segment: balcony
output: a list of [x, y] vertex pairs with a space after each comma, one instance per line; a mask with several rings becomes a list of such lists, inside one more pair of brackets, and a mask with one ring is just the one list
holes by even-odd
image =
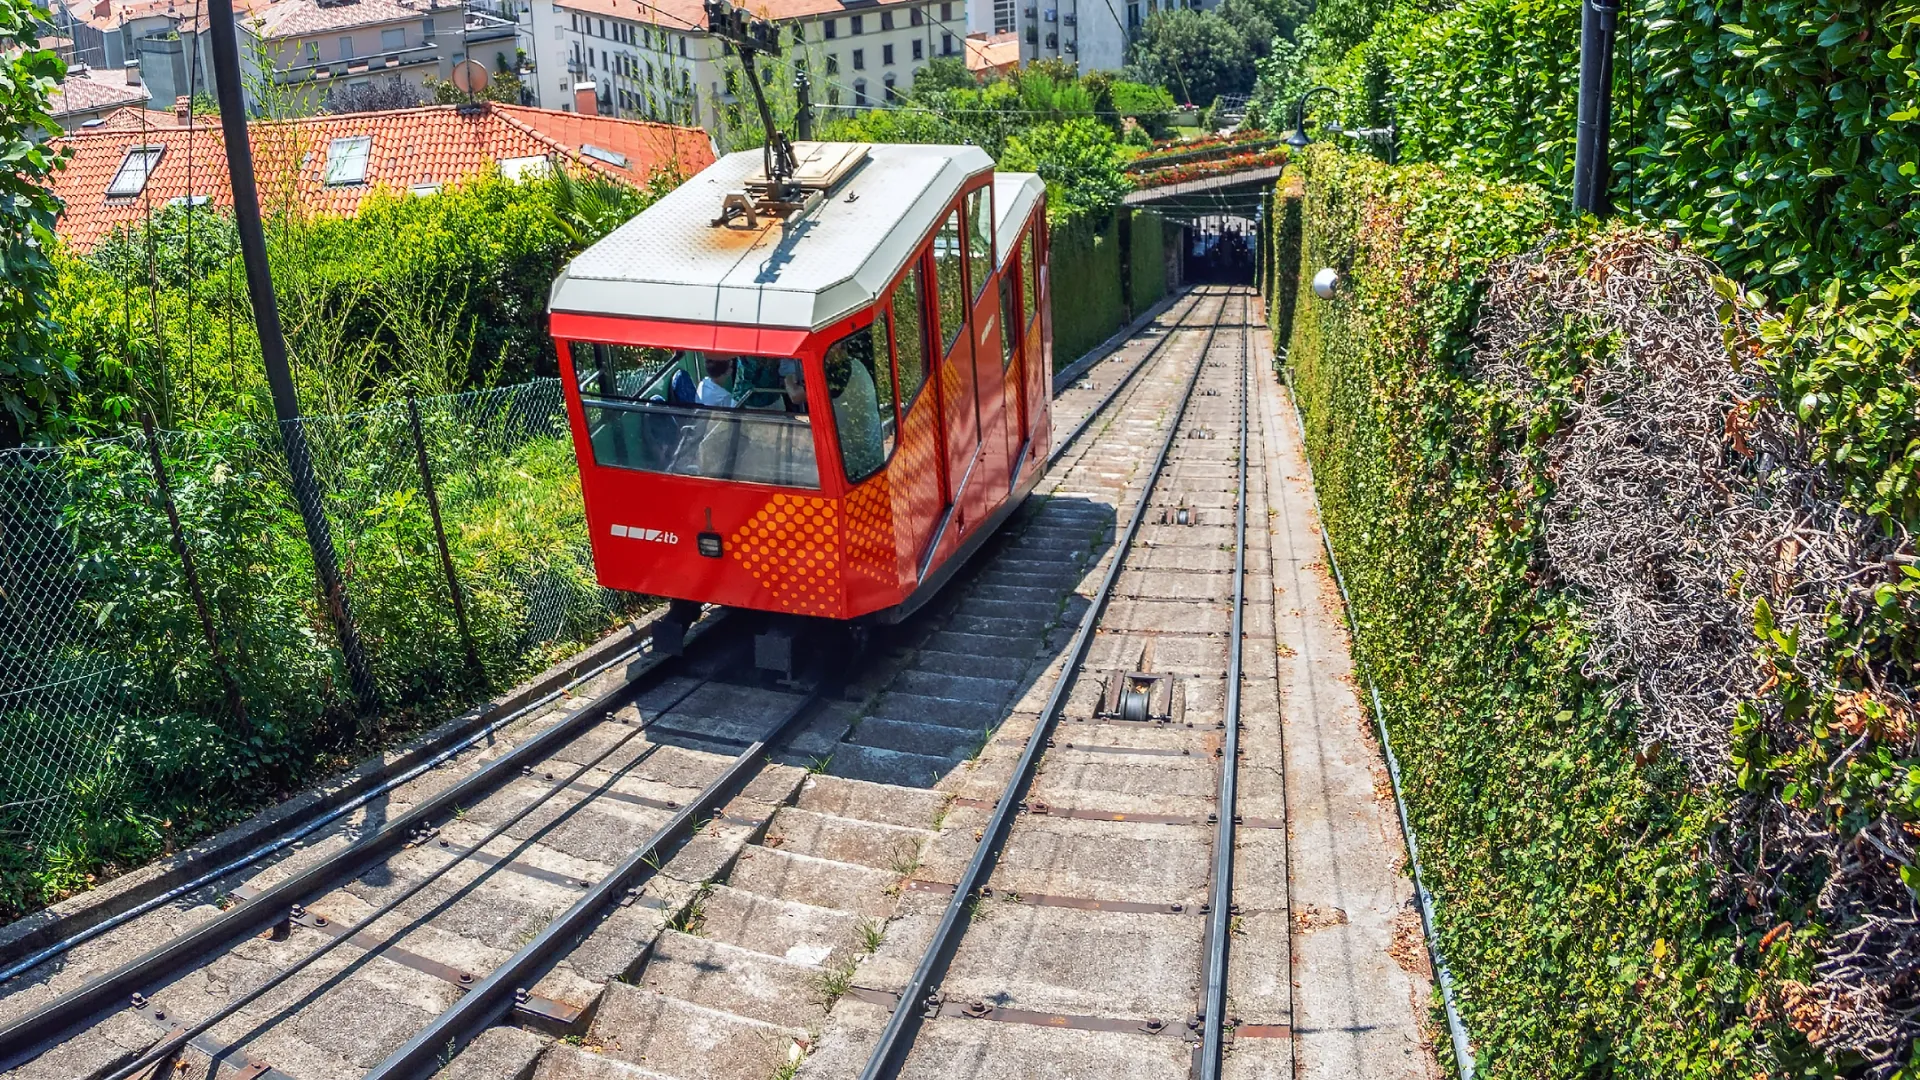
[[470, 10], [466, 13], [465, 26], [465, 39], [470, 45], [482, 42], [514, 38], [518, 28], [517, 21], [502, 18], [488, 14]]
[[1065, 26], [1073, 26], [1077, 25], [1077, 14], [1068, 13], [1062, 16], [1061, 21]]
[[429, 64], [438, 65], [439, 51], [436, 43], [430, 42], [422, 45], [394, 50], [383, 50], [342, 60], [324, 61], [311, 60], [290, 66], [276, 74], [276, 82], [281, 85], [327, 80], [379, 72], [398, 72]]
[[1064, 43], [1063, 50], [1067, 55], [1077, 55], [1077, 43], [1075, 39], [1069, 39]]
[[1052, 23], [1057, 21], [1057, 8], [1049, 8], [1045, 9], [1044, 16], [1044, 22]]
[[1057, 33], [1051, 33], [1046, 36], [1046, 48], [1057, 50], [1059, 41]]

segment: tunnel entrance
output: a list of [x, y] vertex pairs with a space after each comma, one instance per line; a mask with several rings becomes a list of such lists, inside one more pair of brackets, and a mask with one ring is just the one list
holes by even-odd
[[1199, 219], [1190, 223], [1182, 253], [1184, 280], [1194, 284], [1253, 284], [1255, 279], [1256, 245], [1252, 222], [1242, 218], [1220, 217]]

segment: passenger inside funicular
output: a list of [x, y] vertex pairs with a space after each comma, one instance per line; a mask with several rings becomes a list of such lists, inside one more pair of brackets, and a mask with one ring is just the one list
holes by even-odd
[[[819, 487], [804, 371], [800, 359], [622, 345], [574, 343], [571, 353], [594, 458], [598, 465], [677, 475], [808, 488]], [[896, 428], [884, 312], [870, 326], [853, 331], [829, 348], [824, 372], [848, 480], [856, 483], [877, 472], [891, 454]]]

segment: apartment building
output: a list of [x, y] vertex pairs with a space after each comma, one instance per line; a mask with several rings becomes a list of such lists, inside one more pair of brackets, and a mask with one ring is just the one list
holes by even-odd
[[[721, 42], [706, 34], [704, 8], [695, 0], [531, 0], [539, 100], [566, 108], [574, 101], [576, 88], [590, 84], [601, 114], [698, 125], [721, 135], [720, 109], [746, 103], [747, 88], [729, 85]], [[878, 107], [909, 90], [917, 73], [934, 57], [963, 58], [967, 15], [966, 0], [768, 0], [747, 6], [780, 25], [787, 59], [809, 72], [816, 115]]]
[[1023, 64], [1038, 59], [1058, 59], [1077, 64], [1080, 71], [1117, 70], [1125, 64], [1128, 47], [1150, 14], [1179, 7], [1206, 9], [1217, 6], [1220, 0], [969, 0], [968, 21], [971, 32], [989, 34], [1018, 33]]

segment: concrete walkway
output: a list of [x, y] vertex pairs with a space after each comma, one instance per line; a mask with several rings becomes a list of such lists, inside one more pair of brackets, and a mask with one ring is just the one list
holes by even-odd
[[1256, 367], [1258, 426], [1264, 428], [1280, 698], [1282, 706], [1289, 829], [1295, 1076], [1304, 1080], [1423, 1080], [1440, 1077], [1430, 1026], [1431, 978], [1389, 780], [1353, 668], [1339, 595], [1328, 572], [1310, 479], [1288, 390], [1275, 381], [1264, 354]]

